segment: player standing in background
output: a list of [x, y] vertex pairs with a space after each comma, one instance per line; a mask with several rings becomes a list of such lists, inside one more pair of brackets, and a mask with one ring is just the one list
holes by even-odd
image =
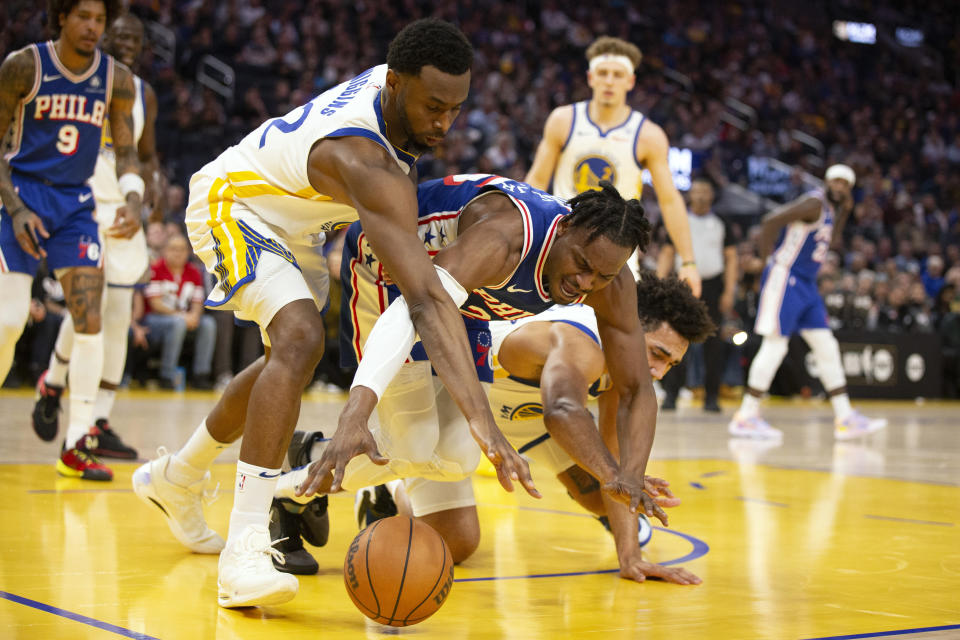
[[788, 350], [790, 336], [798, 333], [806, 341], [814, 355], [822, 384], [832, 404], [835, 416], [835, 437], [839, 440], [849, 440], [885, 428], [887, 420], [883, 419], [868, 419], [851, 407], [838, 342], [829, 328], [826, 309], [817, 287], [817, 275], [833, 241], [842, 237], [843, 227], [853, 208], [852, 188], [857, 180], [853, 169], [838, 163], [828, 168], [825, 175], [826, 189], [809, 193], [770, 212], [762, 221], [760, 257], [768, 257], [762, 280], [755, 331], [764, 338], [749, 370], [746, 390], [740, 407], [729, 424], [730, 435], [766, 439], [782, 439], [782, 432], [772, 427], [759, 414], [760, 399], [767, 391]]
[[675, 186], [668, 162], [669, 142], [662, 128], [628, 106], [627, 95], [636, 84], [635, 71], [643, 56], [635, 45], [617, 38], [602, 36], [589, 46], [586, 52], [589, 68], [587, 79], [593, 93], [592, 100], [556, 107], [547, 118], [542, 138], [525, 181], [535, 187], [546, 190], [552, 184], [553, 194], [568, 199], [588, 189], [596, 189], [600, 180], [609, 180], [625, 198], [640, 197], [642, 190], [642, 170], [649, 169], [665, 226], [681, 259], [679, 277], [690, 284], [695, 295], [700, 296], [700, 277], [696, 268], [684, 201]]
[[[690, 203], [688, 221], [691, 232], [697, 271], [701, 277], [701, 295], [715, 324], [721, 327], [724, 315], [732, 312], [739, 273], [735, 239], [727, 223], [713, 211], [714, 189], [709, 179], [700, 177], [693, 180], [689, 193]], [[721, 412], [718, 400], [720, 382], [727, 358], [727, 344], [716, 334], [705, 339], [703, 350], [704, 388], [704, 411]], [[679, 391], [685, 384], [687, 367], [682, 363], [664, 377], [662, 386], [667, 393], [661, 405], [661, 411], [675, 409]], [[662, 277], [680, 267], [680, 260], [670, 242], [662, 246], [658, 257], [657, 272]]]
[[[268, 353], [231, 380], [216, 406], [178, 453], [165, 454], [139, 468], [133, 475], [134, 490], [145, 503], [161, 508], [175, 537], [197, 553], [220, 553], [217, 601], [224, 607], [276, 604], [291, 600], [299, 587], [295, 577], [277, 571], [270, 560], [276, 553], [267, 530], [270, 507], [281, 464], [297, 422], [303, 388], [310, 380], [325, 347], [321, 310], [327, 301], [328, 275], [322, 251], [326, 234], [359, 219], [372, 245], [410, 302], [411, 316], [437, 370], [470, 422], [471, 434], [504, 477], [504, 486], [512, 489], [511, 476], [533, 491], [526, 462], [516, 453], [496, 427], [476, 374], [463, 323], [448, 291], [461, 292], [449, 275], [433, 266], [417, 233], [416, 158], [442, 141], [468, 96], [474, 50], [453, 24], [427, 18], [407, 25], [389, 45], [387, 64], [376, 66], [314, 98], [282, 118], [270, 119], [192, 176], [186, 220], [193, 246], [217, 281], [206, 305], [235, 311], [236, 316], [259, 324]], [[206, 525], [200, 501], [211, 463], [223, 449], [243, 435], [227, 543]]]
[[42, 257], [61, 283], [75, 330], [74, 344], [70, 354], [72, 390], [70, 398], [70, 422], [57, 469], [64, 476], [110, 481], [113, 473], [91, 453], [97, 446], [96, 436], [89, 435], [103, 362], [103, 336], [101, 332], [102, 252], [89, 178], [93, 174], [107, 117], [111, 124], [119, 189], [124, 200], [106, 234], [130, 238], [140, 229], [141, 200], [145, 187], [134, 146], [132, 108], [136, 96], [132, 72], [96, 47], [107, 25], [119, 12], [119, 2], [98, 0], [51, 0], [48, 4], [49, 25], [58, 39], [31, 45], [9, 55], [0, 67], [0, 132], [14, 125], [12, 150], [0, 167], [0, 300], [0, 378], [8, 373], [14, 348], [29, 312], [31, 280]]
[[[96, 219], [104, 236], [104, 258], [105, 288], [102, 314], [103, 336], [103, 369], [93, 413], [94, 426], [90, 430], [97, 438], [96, 456], [134, 460], [138, 452], [125, 444], [111, 427], [109, 421], [116, 390], [123, 376], [128, 343], [127, 336], [132, 314], [133, 285], [139, 281], [148, 265], [146, 240], [140, 227], [131, 238], [113, 236], [105, 232], [115, 220], [116, 211], [125, 204], [116, 177], [116, 157], [107, 124], [91, 183], [96, 205]], [[32, 414], [34, 429], [43, 440], [53, 439], [58, 431], [60, 400], [65, 385], [74, 339], [74, 325], [69, 315], [63, 320], [47, 372], [38, 381], [38, 398]], [[135, 97], [132, 111], [134, 139], [143, 174], [149, 178], [151, 187], [149, 191], [153, 199], [150, 221], [162, 221], [162, 210], [158, 202], [162, 189], [155, 146], [156, 96], [150, 85], [134, 74]], [[106, 52], [136, 72], [143, 47], [144, 33], [143, 23], [136, 16], [125, 14], [116, 19], [107, 31], [103, 47]]]

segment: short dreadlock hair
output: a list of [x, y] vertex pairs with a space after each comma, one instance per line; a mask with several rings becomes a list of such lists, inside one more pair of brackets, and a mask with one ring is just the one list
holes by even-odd
[[645, 331], [654, 331], [664, 322], [671, 327], [684, 339], [691, 343], [701, 343], [716, 332], [717, 328], [710, 317], [706, 304], [694, 296], [688, 284], [673, 276], [661, 279], [652, 272], [645, 270], [640, 273], [637, 285], [638, 310], [641, 323]]
[[[47, 13], [48, 27], [52, 33], [54, 38], [59, 38], [61, 29], [59, 18], [61, 14], [66, 15], [70, 13], [75, 6], [79, 4], [81, 0], [48, 0], [47, 5]], [[106, 13], [106, 25], [109, 26], [122, 12], [121, 0], [101, 0], [104, 5]]]
[[644, 250], [649, 242], [651, 226], [645, 215], [644, 209], [638, 199], [624, 200], [611, 182], [604, 180], [599, 182], [599, 189], [585, 191], [567, 201], [572, 210], [568, 217], [570, 227], [590, 228], [588, 243], [602, 235], [619, 246]]
[[466, 37], [457, 27], [452, 24], [436, 18], [425, 18], [405, 26], [389, 45], [387, 56], [388, 67], [398, 72], [414, 75], [418, 75], [424, 66], [433, 66], [444, 73], [452, 75], [462, 75], [471, 69], [473, 58], [473, 49]]

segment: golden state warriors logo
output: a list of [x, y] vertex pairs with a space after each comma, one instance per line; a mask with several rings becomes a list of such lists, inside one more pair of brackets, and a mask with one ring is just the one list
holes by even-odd
[[616, 173], [615, 169], [609, 160], [601, 156], [588, 156], [579, 161], [575, 167], [573, 181], [577, 192], [581, 193], [587, 190], [595, 190], [599, 188], [599, 181], [606, 180], [616, 183]]
[[351, 224], [351, 221], [339, 221], [337, 222], [330, 222], [326, 223], [321, 226], [322, 231], [327, 232], [334, 232], [338, 231], [347, 227]]
[[529, 420], [542, 418], [543, 414], [543, 406], [539, 403], [524, 403], [514, 407], [503, 407], [504, 413], [509, 411], [509, 420]]

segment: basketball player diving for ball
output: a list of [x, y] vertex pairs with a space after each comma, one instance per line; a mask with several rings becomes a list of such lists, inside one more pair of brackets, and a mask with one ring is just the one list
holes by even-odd
[[[620, 577], [640, 581], [652, 576], [679, 584], [697, 584], [701, 580], [682, 567], [667, 567], [642, 560], [641, 547], [650, 540], [650, 525], [644, 516], [631, 515], [625, 505], [602, 493], [597, 476], [602, 470], [587, 470], [573, 462], [574, 457], [616, 460], [619, 446], [616, 435], [617, 394], [611, 387], [594, 311], [584, 304], [554, 306], [539, 314], [517, 320], [490, 322], [491, 354], [508, 376], [496, 376], [487, 394], [496, 422], [510, 443], [531, 460], [531, 470], [540, 485], [539, 472], [555, 476], [574, 500], [611, 530], [620, 564]], [[358, 524], [361, 528], [384, 516], [399, 512], [420, 518], [442, 534], [457, 564], [471, 556], [479, 545], [481, 532], [471, 481], [443, 482], [407, 477], [379, 487], [361, 490], [356, 505]], [[646, 359], [651, 375], [658, 380], [683, 356], [690, 342], [701, 342], [716, 329], [703, 302], [694, 297], [688, 286], [675, 278], [659, 279], [645, 271], [637, 285], [640, 321], [645, 332]], [[291, 564], [317, 569], [316, 561], [304, 556], [298, 533], [309, 514], [293, 526], [287, 525], [281, 536], [291, 537]], [[645, 476], [646, 489], [663, 508], [679, 505], [664, 480]], [[599, 418], [595, 421], [587, 406], [590, 398], [598, 399]], [[316, 442], [314, 435], [299, 438], [304, 442]]]
[[[654, 436], [656, 405], [649, 368], [635, 354], [645, 353], [644, 330], [638, 318], [635, 281], [625, 262], [635, 249], [647, 247], [650, 228], [639, 201], [623, 199], [608, 181], [568, 202], [519, 182], [491, 175], [451, 176], [419, 185], [420, 235], [440, 266], [463, 288], [455, 300], [468, 320], [479, 323], [470, 331], [480, 380], [490, 381], [488, 320], [527, 318], [556, 304], [584, 303], [594, 309], [612, 384], [620, 398], [615, 422], [620, 455], [619, 465], [603, 447], [579, 448], [574, 461], [596, 477], [607, 495], [649, 515], [667, 516], [644, 490], [644, 472]], [[465, 489], [449, 503], [474, 503], [468, 479], [480, 457], [446, 391], [431, 377], [430, 363], [417, 353], [404, 365], [416, 339], [404, 298], [390, 291], [389, 277], [356, 226], [347, 232], [341, 274], [345, 286], [342, 307], [349, 321], [342, 332], [343, 352], [354, 353], [361, 359], [348, 402], [332, 440], [311, 466], [295, 470], [279, 480], [277, 496], [305, 502], [316, 492], [357, 489], [401, 477], [425, 478]], [[379, 424], [368, 430], [367, 420], [379, 402]], [[389, 461], [381, 467], [369, 458]]]

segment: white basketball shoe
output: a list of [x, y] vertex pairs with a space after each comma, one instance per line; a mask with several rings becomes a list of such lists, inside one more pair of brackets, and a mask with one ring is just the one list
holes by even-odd
[[162, 446], [158, 451], [160, 457], [141, 466], [133, 473], [132, 480], [133, 488], [137, 496], [145, 503], [161, 510], [166, 518], [169, 528], [177, 540], [196, 553], [214, 554], [223, 551], [225, 541], [214, 531], [208, 527], [203, 514], [203, 502], [211, 503], [216, 498], [216, 488], [212, 491], [205, 490], [210, 480], [210, 472], [206, 473], [201, 480], [189, 486], [180, 486], [167, 479], [166, 473], [171, 456]]
[[268, 527], [259, 525], [249, 525], [227, 544], [219, 557], [218, 604], [225, 608], [236, 607], [274, 605], [284, 603], [294, 598], [298, 590], [299, 583], [292, 574], [279, 572], [274, 566], [274, 559], [283, 564], [284, 555], [272, 545], [279, 541], [271, 542]]
[[782, 431], [771, 426], [768, 422], [758, 415], [746, 417], [742, 415], [740, 411], [737, 411], [728, 425], [728, 432], [732, 435], [738, 437], [744, 437], [763, 440], [782, 440], [783, 435]]
[[837, 440], [844, 441], [855, 439], [884, 429], [887, 425], [887, 419], [872, 419], [865, 416], [854, 410], [843, 420], [835, 420], [835, 437]]

